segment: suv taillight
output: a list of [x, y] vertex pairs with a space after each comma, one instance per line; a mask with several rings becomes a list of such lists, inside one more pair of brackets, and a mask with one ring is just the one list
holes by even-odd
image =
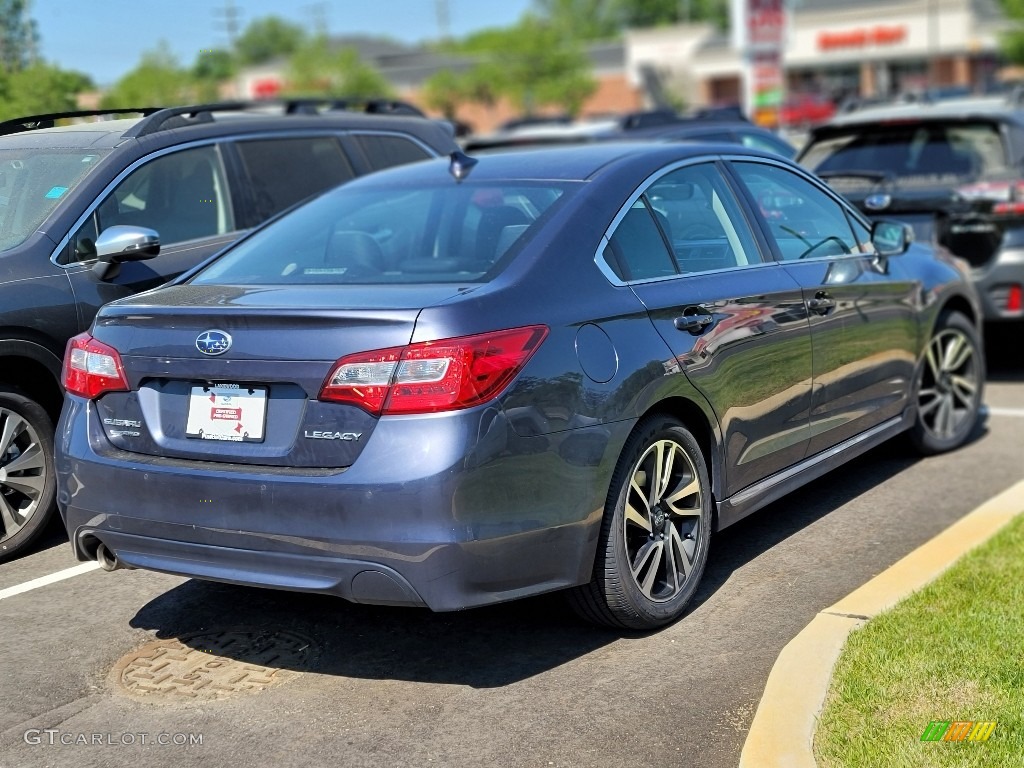
[[511, 382], [538, 348], [548, 333], [548, 327], [532, 326], [354, 354], [339, 359], [325, 381], [318, 399], [355, 405], [374, 415], [428, 413], [468, 408], [492, 400]]
[[982, 199], [993, 201], [992, 214], [999, 215], [1019, 216], [1024, 214], [1024, 180], [1007, 181], [992, 181], [978, 182], [958, 188], [957, 192], [964, 198], [969, 200]]
[[87, 333], [82, 333], [70, 339], [67, 345], [62, 372], [62, 382], [66, 392], [90, 399], [94, 399], [105, 392], [129, 390], [118, 352], [111, 347], [96, 340]]

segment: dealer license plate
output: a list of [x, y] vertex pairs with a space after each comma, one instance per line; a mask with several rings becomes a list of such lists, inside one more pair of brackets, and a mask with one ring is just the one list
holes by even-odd
[[240, 442], [260, 442], [264, 437], [267, 391], [265, 387], [251, 387], [235, 384], [220, 384], [211, 386], [194, 386], [191, 390], [185, 435], [192, 438]]

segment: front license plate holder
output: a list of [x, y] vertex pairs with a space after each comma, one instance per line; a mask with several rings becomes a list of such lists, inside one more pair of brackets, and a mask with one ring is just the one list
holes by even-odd
[[192, 386], [190, 394], [185, 434], [188, 438], [237, 442], [262, 442], [264, 438], [266, 415], [267, 388], [242, 384], [222, 383], [221, 384]]

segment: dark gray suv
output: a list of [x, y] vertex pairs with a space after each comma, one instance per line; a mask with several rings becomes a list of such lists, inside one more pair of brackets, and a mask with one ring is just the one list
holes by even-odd
[[[300, 201], [347, 180], [378, 169], [446, 154], [456, 149], [450, 125], [426, 119], [407, 104], [379, 101], [361, 103], [293, 101], [277, 103], [235, 103], [109, 113], [85, 112], [25, 118], [0, 124], [0, 560], [21, 551], [41, 532], [54, 509], [53, 431], [61, 405], [60, 371], [67, 339], [88, 327], [101, 304], [158, 285], [197, 265], [251, 228]], [[133, 117], [55, 126], [60, 119], [128, 115]]]
[[1008, 97], [996, 96], [875, 106], [847, 113], [813, 130], [797, 160], [835, 188], [869, 216], [901, 219], [912, 226], [920, 241], [937, 244], [969, 262], [987, 323], [1004, 323], [1024, 320], [1024, 104], [1016, 93]]

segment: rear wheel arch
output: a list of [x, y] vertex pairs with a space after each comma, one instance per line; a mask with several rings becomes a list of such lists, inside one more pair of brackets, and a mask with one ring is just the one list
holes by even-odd
[[0, 339], [0, 384], [16, 389], [40, 403], [55, 422], [60, 412], [63, 401], [63, 392], [60, 382], [62, 359], [45, 346], [36, 342], [19, 339]]
[[711, 415], [700, 405], [692, 400], [682, 397], [672, 397], [655, 404], [639, 416], [638, 425], [652, 415], [665, 415], [678, 420], [688, 429], [697, 441], [706, 462], [714, 498], [721, 498], [724, 486], [725, 472], [719, 448], [721, 443], [719, 430]]

